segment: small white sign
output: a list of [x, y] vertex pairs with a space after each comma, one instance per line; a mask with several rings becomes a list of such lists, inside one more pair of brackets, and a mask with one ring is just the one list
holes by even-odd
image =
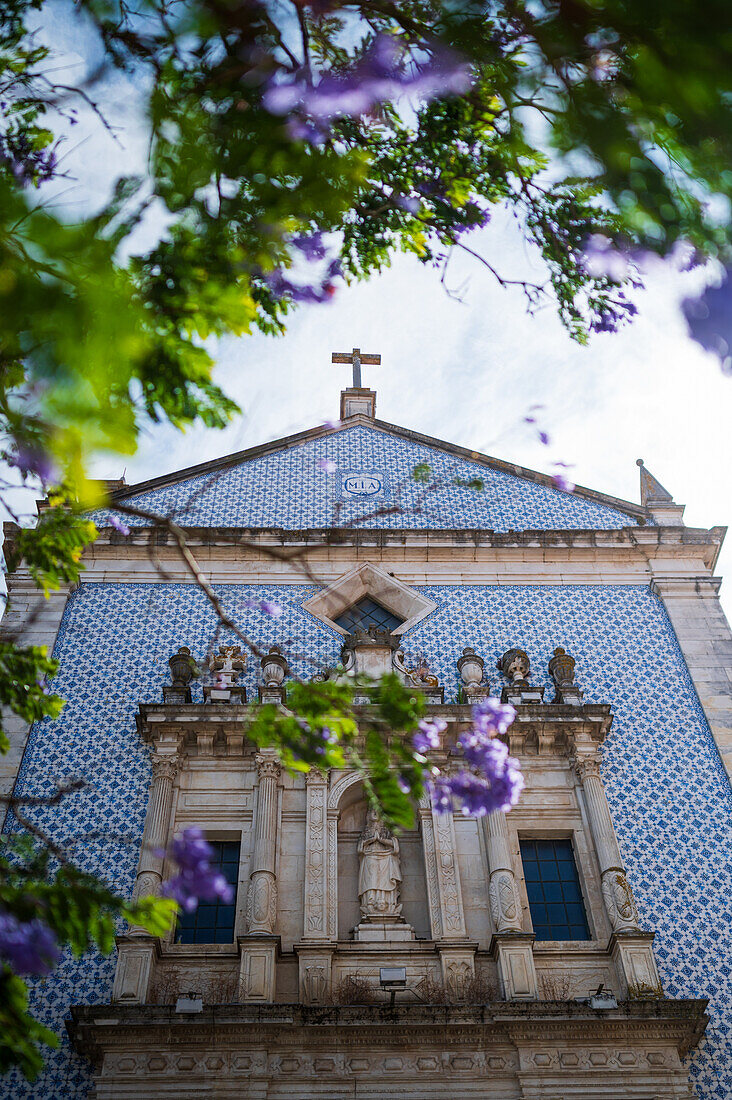
[[388, 484], [386, 475], [376, 470], [362, 470], [347, 469], [339, 471], [340, 479], [340, 499], [362, 499], [366, 500], [383, 499], [388, 495]]

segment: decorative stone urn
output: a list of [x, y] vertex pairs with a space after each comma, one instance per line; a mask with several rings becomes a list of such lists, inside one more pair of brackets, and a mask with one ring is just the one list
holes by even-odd
[[406, 685], [416, 688], [424, 694], [426, 702], [430, 704], [441, 704], [444, 700], [444, 687], [439, 684], [438, 678], [431, 673], [428, 663], [422, 657], [413, 668], [408, 668], [405, 663], [405, 652], [400, 648], [394, 653], [393, 662], [393, 667], [401, 676]]
[[488, 685], [484, 683], [484, 660], [478, 655], [472, 647], [465, 647], [461, 656], [457, 662], [457, 667], [461, 680], [463, 692], [469, 699], [482, 698], [488, 696]]
[[531, 675], [530, 661], [526, 652], [519, 648], [512, 648], [505, 652], [497, 663], [497, 669], [508, 679], [509, 684], [503, 688], [501, 698], [502, 702], [508, 702], [513, 705], [531, 703], [541, 703], [543, 699], [544, 688], [530, 685], [527, 678]]
[[575, 669], [575, 659], [561, 647], [556, 647], [553, 655], [548, 664], [548, 670], [555, 686], [555, 694], [554, 703], [573, 706], [582, 706], [583, 694], [574, 681]]
[[259, 699], [261, 703], [271, 703], [284, 702], [285, 696], [284, 680], [288, 670], [288, 663], [281, 650], [278, 646], [271, 646], [267, 654], [261, 658], [262, 682], [259, 688]]
[[187, 646], [181, 646], [178, 651], [169, 658], [168, 662], [171, 672], [172, 684], [163, 686], [163, 696], [165, 704], [192, 703], [192, 698], [190, 688], [190, 684], [197, 674], [197, 667], [190, 650]]

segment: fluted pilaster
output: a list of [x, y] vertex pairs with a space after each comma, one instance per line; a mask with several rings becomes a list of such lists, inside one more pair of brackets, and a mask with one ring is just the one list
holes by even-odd
[[639, 918], [632, 892], [627, 880], [600, 772], [600, 761], [596, 755], [575, 758], [575, 768], [581, 782], [586, 807], [601, 873], [601, 881], [603, 898], [613, 931], [639, 930]]
[[277, 889], [275, 868], [277, 837], [277, 786], [280, 773], [280, 767], [273, 752], [265, 750], [256, 757], [259, 780], [257, 807], [254, 832], [254, 848], [250, 876], [247, 917], [249, 934], [274, 934], [277, 905]]
[[485, 817], [485, 834], [489, 868], [489, 893], [491, 912], [497, 932], [522, 931], [522, 916], [521, 905], [510, 853], [506, 815], [502, 812], [495, 812]]

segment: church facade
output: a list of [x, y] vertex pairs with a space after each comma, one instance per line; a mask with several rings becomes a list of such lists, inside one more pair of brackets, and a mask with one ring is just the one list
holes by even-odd
[[[155, 853], [183, 827], [201, 827], [236, 894], [233, 905], [203, 904], [161, 941], [133, 928], [121, 930], [115, 956], [68, 959], [32, 992], [37, 1010], [65, 1039], [34, 1086], [13, 1078], [8, 1095], [56, 1100], [210, 1096], [272, 1098], [488, 1097], [503, 1100], [710, 1100], [732, 1096], [732, 861], [729, 824], [732, 805], [732, 636], [719, 604], [715, 565], [725, 530], [684, 527], [682, 509], [643, 466], [640, 505], [588, 490], [560, 492], [548, 477], [376, 420], [374, 392], [358, 386], [341, 394], [341, 421], [141, 485], [115, 487], [115, 497], [138, 510], [125, 537], [101, 514], [81, 586], [51, 598], [39, 614], [23, 567], [9, 578], [13, 608], [7, 623], [59, 657], [58, 691], [68, 702], [60, 718], [16, 729], [6, 782], [33, 794], [60, 777], [83, 776], [88, 786], [62, 803], [52, 822], [58, 836], [76, 838], [80, 862], [131, 894], [153, 892], [171, 871]], [[288, 679], [393, 671], [425, 696], [428, 713], [446, 726], [434, 760], [447, 769], [475, 701], [497, 694], [518, 710], [507, 737], [527, 784], [514, 810], [485, 818], [437, 813], [427, 797], [416, 809], [414, 827], [393, 836], [370, 810], [357, 772], [292, 774], [247, 738], [247, 726], [260, 704], [286, 704]], [[211, 601], [183, 562], [174, 539], [145, 516], [175, 515], [220, 604], [257, 647], [254, 656], [221, 626]], [[191, 656], [207, 675], [191, 676]]]

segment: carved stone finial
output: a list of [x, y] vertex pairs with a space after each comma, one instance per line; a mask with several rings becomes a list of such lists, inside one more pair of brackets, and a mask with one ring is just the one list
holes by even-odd
[[246, 667], [246, 656], [238, 645], [220, 645], [218, 654], [212, 656], [209, 662], [209, 671], [215, 675], [213, 681], [204, 685], [204, 697], [206, 703], [224, 702], [241, 703], [246, 701], [246, 691], [239, 683], [239, 677]]
[[482, 687], [484, 675], [484, 660], [478, 655], [472, 647], [465, 647], [461, 656], [457, 661], [457, 668], [460, 675], [464, 692], [469, 697], [486, 693]]
[[173, 704], [178, 703], [190, 703], [192, 700], [190, 688], [190, 684], [197, 674], [197, 667], [190, 650], [187, 646], [181, 646], [178, 651], [169, 658], [168, 662], [171, 672], [172, 684], [163, 686], [164, 702]]
[[279, 688], [282, 684], [288, 669], [288, 664], [280, 648], [276, 646], [272, 646], [261, 661], [263, 683], [266, 687], [273, 688]]
[[512, 685], [517, 686], [527, 682], [531, 673], [529, 657], [526, 652], [519, 648], [511, 648], [504, 653], [497, 663], [497, 668], [509, 681]]
[[522, 703], [542, 703], [544, 687], [535, 687], [529, 684], [528, 678], [531, 674], [530, 661], [526, 652], [519, 648], [515, 647], [506, 651], [497, 663], [497, 669], [505, 676], [509, 683], [502, 691], [501, 698], [503, 702], [509, 702], [514, 705]]
[[583, 694], [574, 681], [575, 669], [575, 659], [561, 647], [556, 647], [553, 655], [548, 664], [548, 670], [555, 685], [555, 703], [574, 706], [581, 706]]

